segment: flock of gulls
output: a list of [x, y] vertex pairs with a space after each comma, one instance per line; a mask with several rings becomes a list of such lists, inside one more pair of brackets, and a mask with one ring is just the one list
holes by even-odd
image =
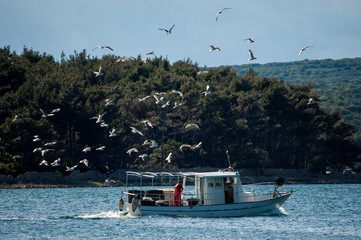
[[[175, 109], [182, 105], [183, 93], [177, 90], [173, 90], [168, 93], [161, 92], [146, 96], [137, 100], [143, 102], [153, 98], [154, 103], [162, 109], [172, 108]], [[60, 157], [52, 161], [48, 161], [48, 157], [49, 153], [57, 151], [53, 148], [57, 145], [57, 141], [43, 142], [39, 135], [34, 135], [32, 141], [37, 145], [32, 152], [35, 154], [39, 154], [42, 158], [39, 164], [41, 166], [61, 167], [62, 163]], [[155, 149], [160, 145], [155, 141], [157, 140], [147, 138], [145, 133], [133, 126], [130, 126], [131, 132], [138, 135], [143, 138], [143, 142], [139, 144], [145, 152], [148, 152], [147, 148]], [[146, 153], [142, 153], [135, 147], [132, 147], [125, 152], [130, 156], [136, 155], [134, 163], [140, 160], [145, 163], [149, 160], [150, 156]], [[100, 127], [109, 129], [109, 125], [105, 122], [104, 117], [107, 112], [106, 111], [89, 119], [94, 120]], [[188, 150], [193, 151], [202, 148], [202, 142], [195, 144], [183, 144], [178, 148], [181, 153]], [[40, 109], [41, 117], [47, 119], [54, 116], [61, 111], [59, 107], [47, 113], [44, 109]], [[89, 167], [89, 160], [85, 158], [78, 161], [78, 163], [72, 166], [65, 166], [67, 171], [73, 171], [77, 169], [80, 164]], [[86, 156], [92, 151], [105, 151], [105, 146], [94, 147], [86, 146], [82, 149], [82, 153]], [[184, 131], [199, 131], [200, 127], [194, 123], [189, 123], [184, 126]], [[166, 101], [164, 98], [166, 94], [176, 94], [179, 98], [180, 101]], [[154, 127], [149, 118], [141, 121], [145, 129], [153, 128]], [[227, 7], [220, 10], [216, 13], [215, 22], [219, 20], [221, 14], [232, 9], [232, 8]], [[97, 50], [107, 49], [111, 51], [115, 51], [112, 47], [105, 45], [96, 45], [93, 50]], [[158, 30], [163, 31], [168, 35], [171, 34], [176, 24], [174, 24], [169, 28], [158, 28]], [[98, 70], [94, 72], [95, 77], [101, 78], [104, 74], [104, 69], [100, 66]], [[117, 136], [117, 130], [114, 128], [110, 128], [108, 138], [113, 138]], [[248, 62], [257, 59], [250, 48], [248, 51]], [[220, 52], [221, 48], [213, 45], [209, 45], [209, 52]], [[116, 60], [116, 62], [122, 62], [137, 59], [134, 57], [124, 57]], [[210, 87], [208, 84], [205, 89], [201, 94], [205, 97], [211, 93]], [[110, 99], [105, 99], [105, 107], [111, 107], [115, 103]], [[169, 152], [165, 160], [168, 164], [172, 162], [173, 153]], [[302, 55], [305, 50], [312, 47], [314, 47], [311, 44], [300, 49], [298, 55]], [[254, 44], [256, 41], [254, 37], [251, 37], [243, 39], [250, 44]], [[155, 51], [149, 51], [145, 55], [147, 56], [151, 55], [155, 56]], [[19, 120], [19, 118], [16, 114], [12, 121], [15, 122]], [[310, 98], [307, 105], [314, 103], [314, 99]], [[16, 155], [12, 158], [22, 158], [22, 156]], [[142, 61], [146, 62], [149, 58], [145, 57]], [[197, 73], [200, 74], [207, 71]]]

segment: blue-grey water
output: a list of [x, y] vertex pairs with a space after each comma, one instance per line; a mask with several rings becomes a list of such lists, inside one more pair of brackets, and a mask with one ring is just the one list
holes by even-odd
[[215, 218], [207, 219], [197, 218], [149, 217], [132, 218], [120, 215], [118, 209], [118, 204], [121, 188], [66, 188], [44, 189], [0, 189], [0, 239], [361, 239], [361, 185], [348, 184], [344, 185], [290, 185], [289, 189], [296, 191], [283, 206], [281, 215], [234, 218]]

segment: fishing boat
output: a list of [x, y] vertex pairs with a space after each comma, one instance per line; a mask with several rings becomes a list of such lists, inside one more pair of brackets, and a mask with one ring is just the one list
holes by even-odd
[[[248, 184], [244, 185], [241, 182], [241, 176], [239, 171], [234, 171], [231, 167], [223, 170], [208, 172], [142, 172], [126, 171], [126, 185], [121, 194], [119, 205], [120, 210], [123, 215], [136, 216], [160, 215], [167, 216], [192, 217], [232, 217], [253, 216], [265, 214], [272, 212], [280, 212], [280, 207], [292, 194], [284, 184], [284, 179], [280, 177], [276, 178], [275, 182], [254, 184], [252, 188], [248, 188]], [[134, 182], [134, 176], [139, 181], [139, 185], [132, 185]], [[160, 185], [155, 184], [160, 179]]]

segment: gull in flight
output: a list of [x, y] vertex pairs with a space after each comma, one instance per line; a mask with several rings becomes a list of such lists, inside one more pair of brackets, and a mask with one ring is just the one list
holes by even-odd
[[244, 39], [244, 41], [248, 41], [248, 43], [254, 43], [255, 42], [255, 38], [248, 38]]
[[180, 146], [179, 149], [182, 153], [183, 151], [183, 149], [186, 148], [192, 148], [192, 146], [188, 144], [184, 144]]
[[74, 171], [78, 166], [79, 165], [74, 165], [76, 166], [70, 167], [66, 166], [66, 171]]
[[100, 66], [98, 71], [94, 71], [95, 76], [98, 77], [105, 75], [104, 74], [102, 67], [101, 68]]
[[142, 102], [149, 98], [151, 95], [147, 95], [149, 96], [146, 96], [137, 100], [140, 102]]
[[142, 154], [138, 156], [140, 157], [138, 158], [141, 158], [143, 162], [146, 162], [148, 160], [149, 156], [148, 154]]
[[106, 48], [112, 51], [113, 51], [113, 48], [112, 48], [108, 46], [103, 46], [100, 45], [96, 46], [93, 50], [93, 51], [97, 49], [102, 49]]
[[198, 144], [191, 147], [192, 150], [195, 150], [200, 148], [202, 144], [202, 142], [199, 142]]
[[103, 117], [107, 112], [105, 112], [103, 113], [98, 115], [98, 117], [93, 117], [89, 119], [96, 119], [96, 123], [103, 123], [104, 122]]
[[115, 127], [114, 129], [113, 127], [111, 131], [109, 131], [109, 137], [116, 137], [117, 135]]
[[309, 100], [307, 104], [308, 105], [312, 104], [313, 102], [314, 104], [314, 100], [311, 96], [311, 98], [309, 98]]
[[250, 49], [249, 52], [249, 56], [248, 61], [254, 60], [257, 58], [255, 57], [254, 57], [253, 53]]
[[167, 101], [166, 103], [162, 105], [162, 108], [165, 108], [171, 106], [170, 103], [170, 101]]
[[34, 135], [33, 138], [34, 136], [33, 141], [33, 142], [37, 142], [41, 141], [41, 138], [40, 140], [39, 135]]
[[130, 155], [134, 152], [138, 153], [138, 152], [137, 148], [132, 148], [128, 149], [126, 153]]
[[219, 51], [222, 50], [218, 47], [213, 46], [215, 45], [211, 45], [210, 44], [209, 49], [210, 52], [215, 51]]
[[151, 120], [145, 119], [147, 120], [143, 120], [142, 123], [146, 126], [153, 128], [153, 126], [151, 122], [149, 121]]
[[158, 29], [160, 30], [164, 30], [166, 33], [168, 35], [172, 33], [172, 29], [174, 28], [175, 24], [173, 24], [173, 25], [170, 29], [160, 28]]
[[182, 103], [175, 102], [174, 105], [173, 109], [174, 108], [176, 108], [184, 104]]
[[85, 153], [87, 152], [90, 152], [91, 151], [91, 147], [86, 147], [81, 151]]
[[48, 163], [45, 159], [43, 160], [39, 163], [39, 166], [45, 165], [43, 166], [48, 166]]
[[105, 150], [105, 146], [101, 146], [97, 148], [94, 150], [101, 151]]
[[220, 14], [222, 14], [224, 10], [227, 10], [232, 8], [225, 8], [221, 9], [221, 10], [217, 12], [215, 21], [217, 21]]
[[59, 158], [57, 159], [53, 162], [52, 161], [51, 166], [56, 167], [61, 166], [60, 161], [61, 163], [61, 159]]
[[170, 152], [165, 160], [166, 162], [171, 163], [172, 157], [172, 152], [171, 154]]
[[154, 55], [154, 51], [155, 53], [154, 49], [153, 51], [150, 51], [146, 52], [146, 55]]
[[299, 55], [303, 55], [302, 54], [307, 48], [314, 47], [312, 46], [307, 46], [303, 47], [301, 50], [300, 48]]
[[210, 92], [210, 87], [209, 85], [206, 86], [206, 90], [201, 93], [205, 95], [203, 96], [207, 96]]
[[84, 164], [87, 168], [89, 165], [89, 161], [86, 159], [82, 159], [84, 160], [80, 160], [79, 163]]
[[42, 117], [45, 118], [52, 116], [54, 116], [54, 114], [53, 113], [49, 113], [49, 114], [44, 111], [45, 110], [40, 109], [41, 113], [42, 113]]
[[155, 94], [152, 96], [155, 98], [156, 102], [154, 103], [159, 104], [163, 104], [164, 102], [163, 97], [160, 97], [160, 98]]
[[18, 115], [15, 115], [13, 119], [12, 118], [12, 122], [14, 122], [18, 120], [18, 118], [19, 120]]
[[200, 130], [200, 128], [197, 124], [191, 123], [192, 124], [187, 124], [185, 127], [185, 129], [191, 128], [195, 129]]
[[42, 150], [42, 148], [40, 147], [36, 148], [33, 150], [33, 153], [37, 152], [41, 152]]
[[55, 141], [51, 142], [48, 142], [43, 145], [45, 146], [53, 146], [57, 144], [57, 142]]
[[56, 151], [53, 149], [43, 149], [45, 150], [41, 150], [41, 155], [44, 157], [46, 154], [47, 153], [51, 151]]
[[105, 103], [106, 101], [105, 106], [108, 107], [106, 106], [110, 106], [114, 105], [114, 104], [113, 100], [109, 99], [105, 99]]
[[143, 136], [145, 135], [134, 127], [130, 126], [130, 128], [131, 128], [133, 133], [136, 133], [142, 136]]
[[54, 109], [50, 112], [53, 114], [61, 111], [61, 108], [57, 108], [55, 109]]
[[183, 93], [181, 91], [173, 90], [170, 92], [177, 94], [182, 98], [183, 98]]

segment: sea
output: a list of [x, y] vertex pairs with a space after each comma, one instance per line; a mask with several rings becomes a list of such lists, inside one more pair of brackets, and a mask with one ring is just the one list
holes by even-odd
[[233, 218], [197, 218], [150, 216], [134, 217], [124, 216], [119, 212], [118, 205], [122, 187], [91, 188], [50, 188], [28, 189], [0, 189], [0, 239], [273, 239], [361, 239], [361, 185], [353, 184], [316, 184], [314, 185], [288, 185], [289, 189], [295, 192], [285, 203], [278, 214], [267, 214], [260, 216]]

